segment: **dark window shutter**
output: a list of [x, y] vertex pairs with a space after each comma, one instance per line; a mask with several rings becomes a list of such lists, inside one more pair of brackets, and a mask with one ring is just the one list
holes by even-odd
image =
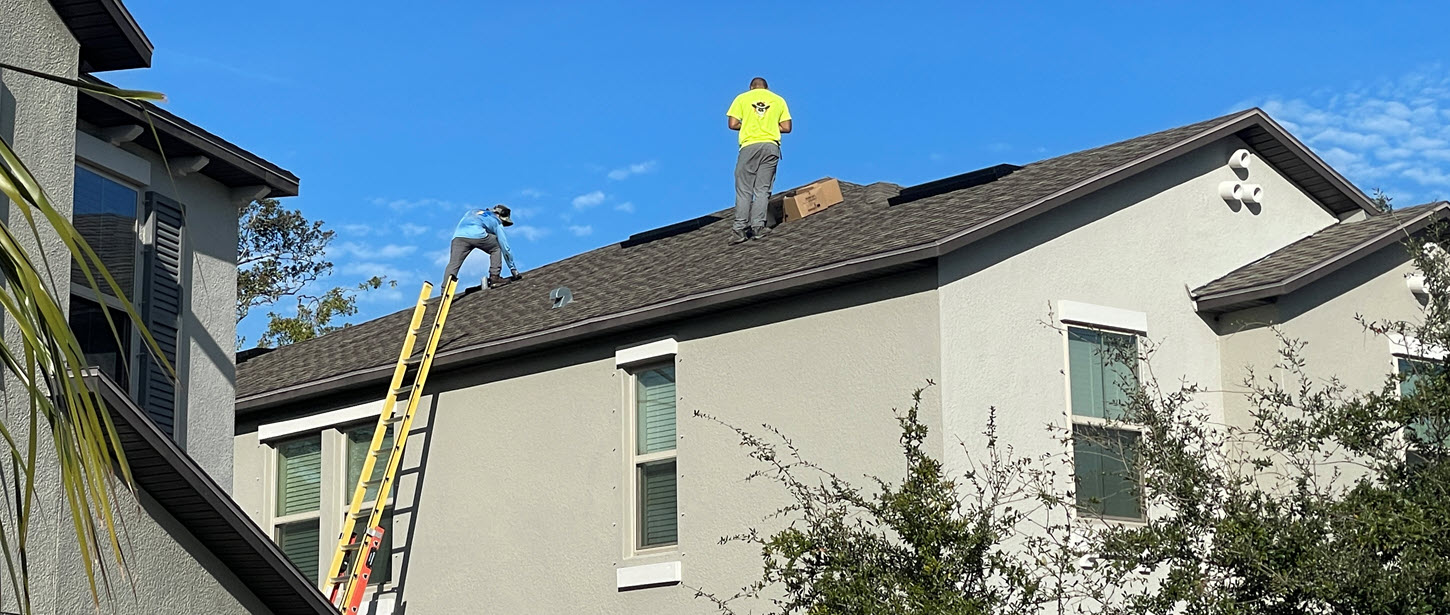
[[[184, 212], [181, 204], [154, 192], [146, 192], [146, 206], [150, 240], [144, 248], [144, 285], [141, 310], [145, 323], [167, 361], [178, 370], [182, 369], [176, 365], [183, 301], [182, 282]], [[152, 357], [149, 348], [142, 352], [144, 367], [140, 377], [138, 402], [163, 432], [172, 437], [179, 404], [176, 384], [163, 366]]]

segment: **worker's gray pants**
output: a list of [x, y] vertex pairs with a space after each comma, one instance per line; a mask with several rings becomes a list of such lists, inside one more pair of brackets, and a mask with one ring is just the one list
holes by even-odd
[[733, 230], [741, 234], [746, 228], [759, 229], [766, 225], [768, 203], [780, 156], [779, 144], [766, 142], [746, 145], [740, 150], [735, 173], [736, 197]]
[[467, 256], [475, 249], [487, 252], [490, 257], [490, 263], [489, 272], [490, 276], [500, 276], [502, 269], [502, 257], [501, 250], [496, 237], [492, 235], [487, 235], [481, 239], [458, 237], [453, 238], [450, 247], [450, 259], [443, 278], [445, 285], [449, 276], [456, 276]]

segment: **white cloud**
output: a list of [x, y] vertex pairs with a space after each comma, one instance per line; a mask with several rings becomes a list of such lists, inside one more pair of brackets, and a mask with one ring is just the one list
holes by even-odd
[[657, 165], [656, 161], [651, 160], [638, 163], [634, 163], [624, 167], [613, 169], [607, 174], [609, 179], [618, 181], [626, 179], [631, 176], [647, 173], [653, 171]]
[[364, 244], [356, 242], [345, 242], [332, 246], [329, 252], [329, 256], [351, 256], [364, 259], [391, 259], [409, 256], [417, 250], [417, 246], [396, 244], [374, 245]]
[[462, 205], [446, 200], [430, 198], [412, 199], [397, 199], [375, 198], [370, 201], [375, 205], [385, 206], [396, 211], [410, 211], [422, 208], [443, 209], [461, 209]]
[[572, 201], [573, 206], [577, 209], [584, 209], [596, 206], [604, 202], [606, 195], [601, 191], [596, 190], [592, 192], [577, 196]]
[[576, 236], [581, 237], [590, 235], [592, 232], [592, 225], [572, 225], [567, 228]]
[[1398, 206], [1412, 206], [1409, 196], [1416, 192], [1424, 193], [1424, 186], [1450, 187], [1450, 71], [1436, 65], [1375, 83], [1334, 90], [1328, 89], [1292, 96], [1259, 101], [1262, 108], [1317, 152], [1330, 164], [1367, 192], [1379, 187], [1395, 198]]
[[406, 236], [411, 237], [420, 235], [428, 231], [428, 227], [411, 223], [404, 223], [397, 228]]
[[337, 270], [345, 276], [356, 277], [360, 280], [369, 278], [373, 276], [381, 276], [396, 281], [402, 284], [413, 279], [416, 275], [414, 271], [405, 270], [392, 264], [374, 261], [356, 261], [341, 264]]
[[519, 194], [524, 197], [537, 199], [548, 195], [544, 192], [534, 188], [525, 188], [520, 190]]
[[351, 235], [358, 235], [362, 236], [369, 235], [372, 231], [371, 226], [364, 224], [344, 224], [339, 228], [345, 233]]
[[526, 225], [516, 225], [511, 227], [507, 230], [507, 234], [519, 236], [529, 241], [536, 241], [550, 235], [550, 229]]
[[635, 205], [631, 202], [627, 201], [619, 204], [613, 208], [617, 211], [628, 213], [633, 213], [635, 210]]

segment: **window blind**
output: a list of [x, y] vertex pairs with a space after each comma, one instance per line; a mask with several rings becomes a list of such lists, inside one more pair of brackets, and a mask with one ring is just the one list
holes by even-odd
[[320, 537], [319, 520], [314, 520], [291, 523], [277, 526], [277, 542], [281, 551], [299, 570], [305, 577], [319, 581], [319, 545]]
[[1069, 339], [1069, 373], [1072, 413], [1079, 416], [1121, 419], [1127, 408], [1132, 392], [1137, 386], [1137, 336], [1071, 327], [1068, 331]]
[[668, 366], [642, 371], [636, 374], [637, 392], [636, 404], [638, 429], [637, 440], [637, 454], [644, 454], [675, 449], [676, 438], [676, 391], [674, 366]]
[[640, 467], [641, 501], [641, 547], [661, 546], [677, 543], [677, 501], [676, 462], [670, 461], [644, 465]]
[[[375, 425], [371, 425], [364, 427], [347, 431], [347, 457], [346, 476], [347, 480], [344, 501], [350, 502], [369, 451]], [[376, 479], [383, 474], [387, 461], [387, 456], [381, 456], [375, 464], [370, 479]], [[393, 445], [393, 430], [391, 424], [384, 435], [383, 448], [388, 451]], [[369, 485], [365, 497], [365, 501], [373, 501], [377, 496], [377, 491], [380, 485]]]
[[312, 437], [289, 441], [278, 445], [277, 516], [283, 516], [319, 510], [321, 488], [321, 434]]
[[1076, 498], [1078, 509], [1104, 516], [1135, 519], [1142, 517], [1142, 506], [1136, 471], [1133, 467], [1133, 450], [1139, 436], [1136, 432], [1079, 425], [1074, 427], [1074, 460], [1076, 480]]

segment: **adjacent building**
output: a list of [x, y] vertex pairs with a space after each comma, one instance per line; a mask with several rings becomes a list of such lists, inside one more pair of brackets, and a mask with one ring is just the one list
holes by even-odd
[[[91, 290], [80, 271], [64, 267], [70, 256], [58, 238], [47, 236], [37, 248], [61, 268], [51, 270], [88, 361], [94, 365], [89, 380], [111, 411], [139, 489], [117, 503], [126, 536], [127, 571], [112, 571], [112, 595], [103, 606], [103, 613], [328, 613], [326, 601], [231, 498], [233, 429], [237, 219], [239, 208], [255, 198], [297, 195], [299, 181], [295, 175], [157, 106], [95, 96], [20, 72], [0, 70], [0, 138], [13, 145], [60, 210], [67, 213], [141, 312], [147, 326], [178, 373], [176, 381], [147, 359], [138, 335], [119, 313], [120, 298]], [[150, 66], [153, 46], [120, 0], [0, 0], [0, 62], [69, 78], [92, 79], [104, 72]], [[38, 509], [44, 511], [31, 527], [31, 548], [29, 565], [35, 613], [67, 614], [94, 610], [67, 513], [52, 463], [41, 463]], [[7, 201], [3, 214], [13, 230], [27, 228], [22, 211]], [[108, 310], [123, 325], [119, 341], [105, 321]], [[14, 596], [3, 591], [0, 610], [15, 611]], [[17, 340], [14, 323], [6, 319], [5, 336]], [[24, 391], [7, 390], [8, 401], [15, 404]]]
[[[922, 401], [932, 451], [960, 472], [995, 406], [1001, 438], [1022, 453], [1057, 451], [1072, 456], [1082, 514], [1130, 524], [1145, 512], [1112, 452], [1084, 439], [1067, 452], [1048, 426], [1130, 441], [1136, 432], [1111, 423], [1119, 378], [1141, 379], [1148, 371], [1105, 350], [1153, 343], [1152, 373], [1175, 384], [1180, 377], [1204, 386], [1203, 403], [1226, 422], [1247, 421], [1242, 382], [1247, 366], [1271, 367], [1278, 356], [1271, 324], [1307, 341], [1311, 367], [1361, 388], [1377, 387], [1411, 351], [1365, 332], [1353, 316], [1414, 319], [1421, 309], [1403, 239], [1450, 212], [1444, 202], [1386, 213], [1262, 111], [1254, 109], [1021, 166], [1001, 165], [917, 186], [842, 184], [845, 202], [777, 228], [770, 239], [730, 247], [728, 211], [705, 215], [542, 267], [517, 284], [457, 298], [392, 501], [388, 568], [373, 591], [378, 612], [709, 613], [714, 606], [693, 598], [695, 587], [728, 593], [759, 576], [759, 552], [746, 546], [718, 544], [787, 502], [778, 488], [742, 479], [757, 469], [730, 431], [694, 415], [704, 412], [748, 429], [767, 423], [790, 437], [809, 458], [847, 477], [901, 475], [895, 415], [928, 379], [939, 384]], [[320, 584], [407, 322], [406, 311], [252, 358], [238, 367], [234, 497], [294, 561]], [[560, 285], [571, 289], [573, 301], [556, 307], [549, 292]]]

